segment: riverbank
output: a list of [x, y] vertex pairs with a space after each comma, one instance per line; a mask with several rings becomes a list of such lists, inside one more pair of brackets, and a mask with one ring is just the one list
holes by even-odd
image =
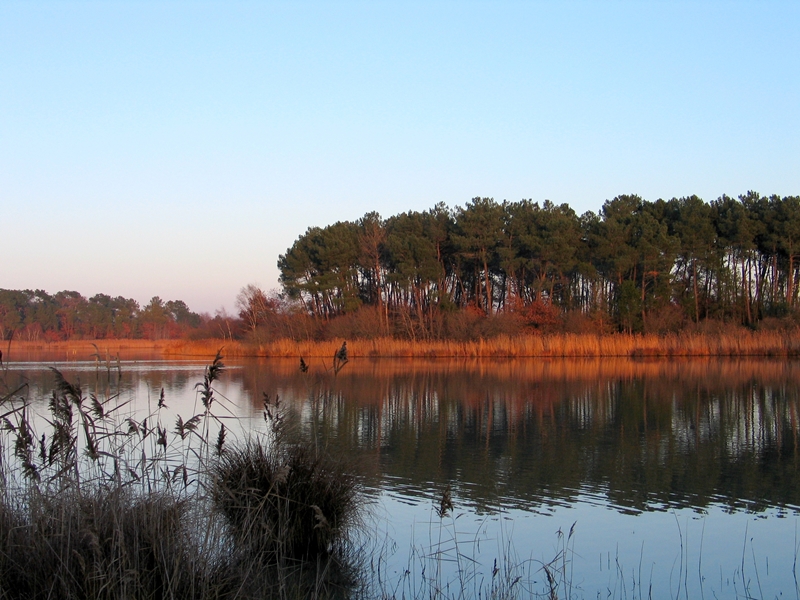
[[[488, 358], [559, 357], [582, 358], [605, 357], [671, 357], [752, 356], [789, 357], [800, 356], [800, 335], [790, 331], [753, 331], [742, 328], [733, 328], [723, 333], [685, 333], [665, 335], [626, 335], [560, 334], [507, 337], [503, 336], [485, 340], [467, 341], [440, 340], [428, 341], [401, 340], [389, 338], [347, 340], [349, 357], [398, 358]], [[208, 339], [197, 341], [175, 340], [78, 340], [51, 343], [21, 341], [5, 342], [3, 349], [6, 360], [22, 360], [27, 354], [44, 352], [63, 356], [68, 359], [87, 359], [94, 357], [102, 361], [117, 358], [172, 358], [213, 356], [220, 347], [227, 357], [332, 357], [341, 346], [343, 340], [314, 341], [276, 340], [258, 345], [235, 340]]]

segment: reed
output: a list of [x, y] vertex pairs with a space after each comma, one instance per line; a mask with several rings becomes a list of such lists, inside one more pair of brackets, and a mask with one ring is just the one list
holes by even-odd
[[486, 539], [481, 544], [479, 531], [471, 536], [458, 526], [458, 520], [463, 514], [454, 504], [447, 486], [434, 502], [426, 538], [409, 549], [408, 560], [399, 578], [386, 578], [385, 553], [379, 553], [370, 572], [375, 579], [370, 588], [379, 592], [376, 596], [385, 599], [463, 600], [484, 598], [502, 600], [530, 599], [553, 600], [560, 598], [571, 600], [584, 597], [581, 590], [574, 585], [572, 564], [575, 556], [575, 523], [566, 535], [559, 529], [554, 555], [548, 559], [520, 558], [508, 533], [501, 530], [496, 549], [496, 557], [488, 564], [481, 559], [481, 546], [487, 544]]
[[22, 388], [7, 391], [0, 399], [0, 599], [10, 598], [126, 598], [163, 599], [331, 597], [354, 585], [355, 552], [347, 545], [361, 502], [357, 476], [318, 448], [305, 448], [286, 435], [282, 410], [278, 403], [264, 405], [270, 436], [230, 443], [226, 427], [216, 413], [218, 402], [214, 385], [224, 368], [219, 352], [197, 387], [200, 412], [171, 426], [162, 419], [166, 402], [163, 394], [148, 415], [123, 414], [115, 393], [100, 399], [54, 371], [57, 383], [48, 404], [48, 415], [36, 415]]
[[[733, 326], [720, 332], [684, 332], [664, 335], [652, 334], [575, 334], [567, 333], [502, 336], [469, 341], [441, 340], [416, 341], [389, 337], [348, 340], [350, 357], [421, 358], [464, 358], [565, 357], [578, 358], [601, 357], [693, 357], [716, 356], [764, 356], [787, 357], [800, 356], [800, 337], [794, 331], [756, 330]], [[311, 357], [332, 358], [341, 345], [343, 339], [317, 340], [297, 340], [281, 338], [258, 345], [237, 340], [85, 340], [47, 343], [14, 341], [8, 359], [19, 360], [31, 356], [44, 354], [63, 359], [73, 359], [95, 356], [101, 361], [120, 357], [124, 359], [168, 357], [172, 358], [205, 357], [213, 355], [221, 345], [227, 357]]]
[[269, 445], [256, 438], [222, 453], [212, 468], [214, 504], [225, 518], [238, 544], [247, 550], [248, 561], [257, 556], [268, 563], [275, 563], [282, 558], [300, 559], [338, 557], [344, 535], [355, 525], [358, 490], [358, 480], [342, 461], [305, 444], [287, 441], [286, 423], [281, 414], [280, 400], [264, 397], [264, 416], [270, 427], [271, 439]]
[[[370, 573], [375, 580], [370, 589], [378, 591], [374, 596], [384, 599], [437, 600], [496, 599], [579, 600], [591, 598], [603, 598], [611, 600], [651, 600], [655, 598], [781, 598], [785, 592], [775, 587], [775, 577], [784, 581], [795, 598], [800, 592], [796, 571], [798, 546], [795, 541], [794, 560], [781, 560], [783, 573], [770, 572], [769, 556], [758, 556], [746, 524], [740, 560], [718, 565], [719, 571], [707, 565], [709, 556], [704, 556], [702, 532], [698, 542], [689, 545], [689, 522], [698, 518], [695, 514], [682, 523], [674, 512], [677, 529], [674, 559], [668, 563], [657, 564], [646, 559], [645, 542], [641, 544], [638, 557], [632, 553], [622, 559], [619, 548], [601, 553], [598, 572], [591, 566], [576, 540], [580, 526], [575, 520], [567, 531], [558, 528], [554, 545], [541, 541], [549, 548], [548, 553], [538, 558], [532, 553], [526, 557], [520, 557], [511, 534], [503, 527], [493, 530], [494, 538], [468, 529], [457, 521], [464, 514], [446, 491], [432, 501], [430, 521], [417, 524], [427, 528], [427, 537], [412, 542], [406, 563], [400, 566], [398, 578], [386, 577], [388, 556], [384, 551], [376, 555]], [[495, 559], [486, 561], [487, 553]]]
[[[554, 358], [629, 357], [771, 356], [786, 357], [800, 356], [800, 337], [790, 332], [774, 331], [754, 331], [742, 328], [733, 328], [729, 331], [717, 333], [684, 333], [665, 335], [636, 335], [554, 334], [550, 335], [502, 336], [483, 340], [467, 341], [441, 340], [415, 341], [392, 338], [362, 339], [348, 340], [350, 357], [437, 358], [503, 358], [526, 357]], [[226, 347], [226, 352], [232, 356], [285, 357], [313, 357], [332, 358], [343, 341], [339, 339], [319, 341], [279, 339], [258, 346], [235, 343]], [[165, 356], [207, 355], [211, 347], [209, 341], [193, 342], [176, 341], [168, 344], [161, 349]]]
[[112, 491], [95, 488], [91, 492], [74, 490], [53, 494], [34, 494], [25, 499], [24, 504], [14, 505], [9, 498], [3, 504], [4, 519], [0, 523], [3, 550], [0, 554], [0, 596], [10, 598], [112, 598], [127, 597], [150, 598], [193, 598], [199, 592], [203, 579], [201, 555], [195, 550], [183, 524], [185, 504], [165, 495], [135, 496], [118, 488]]

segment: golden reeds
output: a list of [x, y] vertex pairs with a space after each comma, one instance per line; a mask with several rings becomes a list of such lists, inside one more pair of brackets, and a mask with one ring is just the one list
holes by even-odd
[[[607, 357], [697, 357], [720, 356], [768, 356], [781, 357], [800, 356], [800, 334], [787, 331], [756, 331], [734, 327], [723, 333], [682, 333], [665, 335], [593, 334], [563, 334], [508, 336], [469, 341], [443, 340], [416, 341], [392, 338], [360, 339], [347, 340], [349, 356], [354, 358], [373, 357], [396, 358], [490, 358], [555, 357], [576, 358]], [[66, 359], [80, 359], [95, 356], [126, 359], [157, 358], [213, 357], [220, 346], [227, 357], [320, 357], [332, 360], [341, 347], [343, 339], [305, 340], [277, 339], [257, 345], [235, 340], [208, 339], [195, 341], [185, 340], [86, 340], [45, 343], [14, 341], [9, 358], [19, 360], [43, 354]]]
[[[350, 357], [423, 358], [478, 358], [559, 357], [577, 358], [604, 357], [774, 356], [783, 357], [800, 355], [800, 339], [791, 333], [774, 331], [757, 331], [735, 328], [725, 333], [685, 333], [662, 336], [617, 334], [613, 335], [571, 334], [536, 335], [510, 337], [506, 336], [474, 341], [437, 340], [429, 341], [416, 341], [388, 338], [347, 340]], [[226, 344], [225, 352], [227, 356], [282, 357], [319, 357], [332, 359], [342, 344], [340, 339], [321, 341], [279, 339], [257, 346], [234, 342]], [[161, 350], [165, 356], [209, 356], [221, 342], [214, 340], [193, 342], [175, 341], [164, 346]]]

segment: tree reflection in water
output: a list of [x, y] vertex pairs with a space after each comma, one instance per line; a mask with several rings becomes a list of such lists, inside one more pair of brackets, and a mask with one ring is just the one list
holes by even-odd
[[336, 377], [321, 375], [322, 366], [303, 375], [292, 360], [246, 363], [241, 373], [244, 388], [257, 402], [259, 390], [279, 391], [291, 405], [306, 434], [363, 457], [376, 487], [386, 478], [409, 493], [429, 494], [432, 484], [452, 484], [460, 497], [479, 509], [570, 503], [581, 493], [604, 494], [609, 503], [625, 510], [643, 511], [668, 507], [705, 507], [713, 503], [756, 511], [775, 506], [792, 507], [800, 505], [797, 446], [800, 363], [783, 360], [705, 360], [641, 361], [609, 359], [589, 361], [555, 360], [469, 361], [355, 361]]

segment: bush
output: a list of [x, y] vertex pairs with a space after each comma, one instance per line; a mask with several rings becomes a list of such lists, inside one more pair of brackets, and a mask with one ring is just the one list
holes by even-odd
[[354, 311], [331, 319], [324, 328], [324, 339], [374, 339], [386, 334], [386, 329], [381, 312], [377, 307], [365, 306]]
[[325, 453], [303, 444], [289, 442], [279, 400], [272, 402], [265, 396], [265, 418], [270, 425], [272, 437], [268, 444], [261, 439], [251, 439], [243, 445], [226, 451], [213, 467], [213, 500], [216, 507], [225, 518], [240, 549], [244, 551], [246, 560], [258, 559], [269, 563], [275, 563], [287, 558], [298, 560], [325, 558], [338, 552], [356, 518], [358, 502], [358, 480], [342, 462]]
[[563, 318], [559, 309], [550, 303], [545, 303], [541, 301], [536, 301], [520, 309], [520, 315], [523, 319], [528, 330], [533, 330], [545, 333], [552, 333], [563, 329]]
[[676, 334], [683, 330], [687, 327], [686, 316], [683, 310], [678, 306], [674, 304], [669, 304], [647, 312], [644, 324], [644, 333], [663, 334], [672, 333]]

